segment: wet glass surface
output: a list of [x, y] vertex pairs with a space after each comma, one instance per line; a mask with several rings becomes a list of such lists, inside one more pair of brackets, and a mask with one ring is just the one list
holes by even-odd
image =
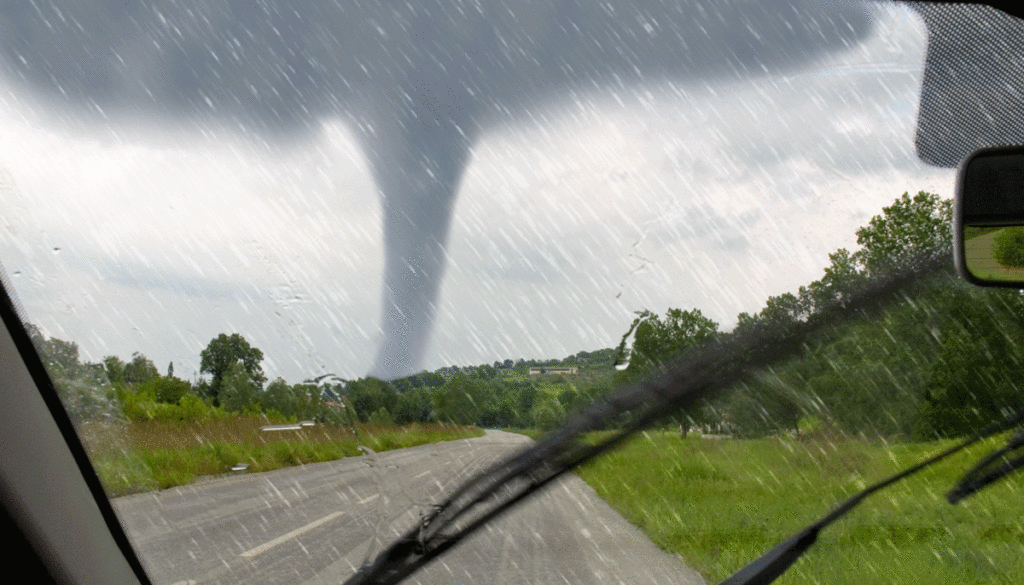
[[[693, 349], [695, 336], [806, 321], [829, 299], [841, 301], [855, 283], [911, 261], [920, 239], [877, 244], [858, 233], [886, 208], [927, 211], [926, 252], [941, 244], [955, 173], [920, 162], [913, 146], [928, 41], [923, 19], [911, 8], [880, 3], [494, 2], [455, 4], [259, 5], [155, 3], [121, 6], [66, 2], [5, 3], [0, 39], [0, 258], [42, 355], [154, 582], [338, 582], [428, 516], [463, 480], [530, 442], [518, 434], [432, 427], [440, 424], [544, 430], [667, 358], [641, 350], [663, 333], [695, 327], [672, 353]], [[938, 389], [994, 387], [984, 408], [1008, 408], [1015, 385], [1007, 372], [949, 357], [969, 353], [1017, 364], [1017, 301], [975, 297], [948, 280], [879, 316], [856, 321], [830, 342], [809, 342], [804, 362], [762, 371], [714, 409], [674, 415], [649, 438], [667, 477], [708, 483], [703, 497], [749, 481], [821, 502], [822, 509], [866, 480], [880, 457], [909, 463], [928, 440], [957, 436]], [[779, 539], [731, 548], [736, 536], [779, 524], [777, 511], [745, 510], [736, 533], [723, 537], [694, 519], [718, 517], [688, 495], [666, 508], [630, 509], [619, 504], [622, 491], [645, 492], [646, 478], [624, 487], [606, 478], [599, 463], [563, 481], [412, 578], [425, 582], [603, 582], [719, 578]], [[803, 466], [843, 476], [827, 496], [783, 482], [767, 467], [725, 471], [713, 452], [771, 440], [797, 486], [819, 482]], [[988, 504], [971, 512], [1001, 552], [971, 552], [970, 572], [980, 583], [1001, 578], [1020, 526], [991, 519], [1002, 509]], [[974, 549], [957, 540], [921, 544], [942, 563]], [[916, 528], [890, 527], [893, 555]], [[900, 562], [871, 549], [870, 567]], [[655, 466], [627, 461], [613, 477]], [[713, 552], [688, 559], [692, 539]], [[715, 510], [745, 505], [739, 491]], [[175, 452], [187, 450], [193, 460], [175, 468]], [[394, 450], [441, 437], [458, 440]], [[977, 333], [1003, 333], [1007, 343]]]

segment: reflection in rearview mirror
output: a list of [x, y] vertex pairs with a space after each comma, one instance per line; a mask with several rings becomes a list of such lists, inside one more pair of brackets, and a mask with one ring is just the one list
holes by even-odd
[[1001, 147], [981, 150], [967, 158], [960, 168], [955, 205], [954, 232], [956, 239], [954, 248], [958, 270], [962, 276], [973, 283], [985, 286], [1003, 286], [1024, 287], [1024, 147]]
[[1017, 282], [1024, 281], [1024, 226], [995, 227], [963, 226], [964, 256], [967, 270], [976, 278], [985, 281], [1000, 281]]

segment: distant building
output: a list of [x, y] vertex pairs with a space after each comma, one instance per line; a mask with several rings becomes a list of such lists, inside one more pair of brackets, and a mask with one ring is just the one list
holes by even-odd
[[554, 374], [577, 374], [578, 368], [574, 367], [546, 366], [534, 367], [529, 368], [529, 375]]

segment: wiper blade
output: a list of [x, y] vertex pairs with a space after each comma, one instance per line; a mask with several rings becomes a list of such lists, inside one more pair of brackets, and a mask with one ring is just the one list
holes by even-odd
[[[746, 332], [683, 358], [657, 376], [619, 389], [610, 397], [574, 417], [531, 447], [484, 471], [458, 489], [421, 521], [420, 525], [408, 531], [347, 581], [347, 585], [396, 583], [517, 503], [572, 469], [618, 446], [635, 433], [650, 427], [665, 417], [725, 390], [745, 377], [748, 373], [765, 368], [800, 351], [807, 336], [841, 321], [851, 313], [876, 309], [898, 292], [919, 279], [949, 270], [948, 257], [938, 257], [902, 274], [869, 282], [859, 293], [814, 314], [805, 321], [793, 322], [782, 331], [759, 329]], [[585, 433], [602, 429], [607, 421], [626, 413], [634, 414], [631, 424], [594, 446], [578, 442]]]
[[947, 493], [947, 499], [951, 504], [955, 504], [985, 487], [1024, 466], [1024, 453], [1012, 459], [1007, 456], [1024, 448], [1024, 429], [1021, 429], [1007, 441], [1005, 446], [989, 454], [964, 475], [954, 488]]

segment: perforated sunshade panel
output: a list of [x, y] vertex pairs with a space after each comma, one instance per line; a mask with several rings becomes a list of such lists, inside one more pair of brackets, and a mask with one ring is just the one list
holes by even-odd
[[982, 147], [1024, 144], [1024, 21], [987, 6], [920, 3], [914, 5], [926, 22], [929, 33], [926, 65], [920, 102], [916, 141], [917, 153], [925, 163], [945, 167], [956, 167], [968, 154]]

